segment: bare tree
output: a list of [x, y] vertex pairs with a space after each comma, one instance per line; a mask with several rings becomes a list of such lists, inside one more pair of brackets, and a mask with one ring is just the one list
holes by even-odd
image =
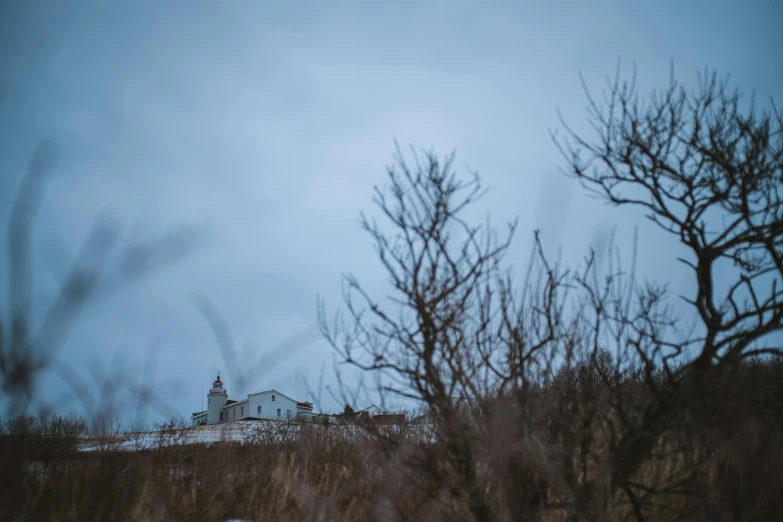
[[[571, 168], [571, 172], [586, 188], [614, 204], [642, 207], [647, 217], [677, 238], [691, 251], [690, 258], [680, 260], [693, 270], [698, 289], [696, 297], [688, 300], [698, 313], [703, 331], [686, 344], [698, 348], [692, 366], [700, 371], [713, 364], [719, 364], [758, 354], [780, 354], [780, 347], [760, 347], [758, 342], [783, 328], [783, 209], [781, 198], [783, 178], [783, 118], [772, 102], [772, 111], [757, 112], [753, 99], [747, 112], [741, 111], [739, 91], [729, 89], [727, 80], [718, 81], [715, 73], [704, 72], [697, 93], [690, 95], [672, 77], [669, 88], [652, 96], [648, 105], [638, 101], [634, 81], [620, 84], [619, 73], [606, 95], [607, 107], [599, 107], [587, 91], [590, 123], [599, 131], [595, 144], [587, 141], [566, 127], [567, 137], [558, 143]], [[713, 277], [721, 261], [729, 261], [737, 270], [723, 293]], [[686, 345], [661, 346], [661, 363], [672, 358], [671, 353], [680, 354]]]
[[[422, 401], [436, 420], [433, 446], [406, 454], [406, 466], [439, 502], [445, 491], [476, 520], [536, 518], [551, 510], [573, 520], [663, 516], [690, 518], [732, 509], [740, 518], [769, 511], [773, 495], [762, 496], [752, 507], [723, 505], [709, 493], [721, 444], [711, 429], [717, 417], [708, 418], [697, 404], [716, 404], [715, 370], [739, 367], [746, 358], [781, 354], [773, 335], [783, 329], [783, 210], [779, 199], [783, 176], [783, 118], [776, 112], [740, 111], [738, 94], [708, 73], [696, 94], [690, 96], [674, 82], [646, 104], [638, 100], [632, 84], [611, 83], [603, 109], [588, 95], [592, 126], [599, 132], [595, 144], [567, 128], [565, 138], [553, 137], [582, 185], [615, 204], [642, 207], [649, 217], [691, 250], [691, 257], [682, 259], [693, 271], [697, 294], [685, 299], [696, 311], [697, 323], [685, 329], [669, 299], [667, 285], [636, 281], [636, 244], [626, 268], [612, 240], [607, 268], [598, 267], [595, 251], [573, 272], [545, 257], [540, 235], [536, 232], [531, 259], [521, 284], [501, 265], [515, 226], [501, 242], [488, 225], [474, 226], [464, 222], [464, 210], [483, 194], [478, 176], [464, 183], [451, 170], [453, 155], [441, 162], [433, 153], [415, 154], [412, 167], [397, 150], [396, 165], [388, 170], [390, 186], [376, 189], [374, 201], [391, 230], [362, 215], [361, 224], [371, 237], [394, 290], [386, 303], [375, 299], [350, 275], [345, 278], [344, 298], [349, 317], [328, 321], [321, 302], [318, 319], [323, 333], [348, 365], [384, 376], [383, 390]], [[733, 280], [716, 283], [714, 273], [724, 263]], [[720, 423], [745, 422], [720, 414]]]
[[140, 418], [131, 424], [126, 434], [125, 434], [128, 445], [132, 451], [140, 452], [152, 448], [154, 440], [154, 435], [148, 428]]
[[[665, 293], [661, 287], [648, 286], [635, 292], [641, 314], [610, 306], [601, 306], [601, 316], [615, 327], [614, 336], [627, 358], [635, 358], [644, 367], [651, 399], [637, 418], [625, 418], [625, 431], [613, 448], [612, 488], [622, 488], [635, 506], [637, 518], [643, 518], [636, 496], [646, 488], [632, 480], [668, 432], [677, 427], [684, 409], [701, 395], [706, 381], [717, 368], [736, 365], [740, 360], [762, 355], [781, 356], [780, 335], [783, 323], [783, 118], [772, 102], [772, 110], [758, 111], [752, 98], [746, 111], [741, 110], [739, 91], [730, 89], [727, 80], [719, 81], [715, 73], [705, 72], [694, 95], [689, 93], [672, 78], [668, 88], [652, 95], [647, 104], [638, 100], [634, 81], [620, 83], [619, 72], [604, 96], [605, 106], [599, 106], [585, 89], [589, 103], [589, 122], [598, 132], [595, 140], [584, 139], [564, 124], [567, 136], [556, 141], [570, 166], [570, 171], [587, 189], [615, 205], [643, 208], [647, 217], [681, 242], [690, 254], [680, 260], [692, 270], [697, 295], [683, 298], [695, 311], [699, 321], [685, 335], [673, 336], [674, 316], [660, 308]], [[724, 280], [715, 279], [719, 269]]]
[[[444, 420], [448, 431], [443, 440], [457, 466], [455, 477], [461, 487], [452, 490], [464, 495], [476, 520], [490, 520], [490, 511], [478, 481], [472, 441], [467, 428], [455, 412], [452, 399], [456, 396], [478, 397], [488, 394], [496, 382], [493, 367], [497, 339], [492, 330], [494, 293], [492, 288], [515, 227], [511, 223], [507, 238], [499, 242], [489, 225], [475, 227], [465, 222], [461, 215], [465, 208], [480, 198], [483, 191], [478, 175], [468, 182], [461, 181], [451, 169], [453, 154], [442, 162], [432, 153], [414, 154], [415, 165], [411, 169], [398, 147], [397, 165], [388, 169], [390, 187], [385, 190], [376, 187], [374, 202], [384, 216], [394, 227], [394, 232], [388, 234], [373, 220], [362, 214], [361, 223], [373, 240], [376, 250], [396, 293], [390, 300], [400, 309], [392, 311], [366, 293], [352, 276], [346, 277], [345, 300], [352, 322], [344, 322], [338, 318], [333, 326], [329, 325], [322, 308], [319, 321], [325, 336], [348, 362], [362, 369], [379, 372], [388, 378], [385, 390], [422, 400], [433, 407]], [[354, 301], [355, 292], [363, 300], [361, 306]]]

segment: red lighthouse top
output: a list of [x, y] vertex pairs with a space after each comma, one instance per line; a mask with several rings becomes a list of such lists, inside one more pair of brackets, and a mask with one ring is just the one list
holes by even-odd
[[213, 382], [213, 386], [210, 390], [208, 395], [218, 394], [223, 395], [227, 395], [227, 391], [226, 391], [220, 378], [220, 375], [218, 371], [217, 379]]

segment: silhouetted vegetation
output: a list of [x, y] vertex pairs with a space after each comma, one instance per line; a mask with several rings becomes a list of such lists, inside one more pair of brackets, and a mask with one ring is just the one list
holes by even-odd
[[[199, 437], [207, 429], [170, 421], [149, 432], [140, 425], [125, 429], [105, 414], [86, 421], [71, 417], [9, 415], [2, 431], [3, 487], [0, 508], [1, 519], [92, 520], [478, 520], [777, 520], [783, 510], [783, 363], [779, 344], [783, 320], [783, 117], [778, 111], [741, 110], [739, 94], [707, 72], [693, 95], [674, 83], [642, 103], [631, 84], [613, 80], [600, 107], [587, 92], [594, 138], [581, 137], [563, 122], [564, 136], [552, 135], [568, 165], [567, 172], [590, 191], [614, 205], [641, 209], [689, 252], [680, 261], [689, 269], [695, 292], [674, 305], [666, 285], [647, 281], [636, 274], [636, 245], [624, 270], [615, 244], [608, 247], [608, 266], [600, 268], [595, 251], [571, 270], [546, 257], [539, 232], [534, 235], [531, 260], [520, 281], [505, 259], [517, 224], [500, 236], [488, 225], [467, 223], [465, 210], [481, 200], [481, 178], [461, 179], [452, 169], [453, 155], [441, 160], [433, 153], [415, 153], [409, 162], [399, 149], [386, 186], [376, 188], [374, 200], [386, 224], [361, 217], [394, 290], [387, 300], [374, 297], [352, 276], [345, 277], [345, 311], [332, 321], [319, 301], [320, 329], [345, 364], [371, 375], [384, 394], [415, 402], [422, 410], [404, 422], [323, 423], [319, 422], [236, 423], [239, 439], [207, 442]], [[11, 341], [1, 337], [3, 387], [13, 397], [30, 396], [30, 378], [43, 363], [26, 330], [25, 299], [11, 298]], [[64, 292], [75, 308], [87, 293]], [[13, 247], [27, 249], [23, 234], [12, 233]], [[20, 275], [29, 256], [23, 255], [11, 264]], [[357, 412], [347, 403], [342, 414], [348, 422]], [[11, 290], [22, 297], [27, 291], [18, 284]], [[17, 216], [10, 226], [26, 227]]]

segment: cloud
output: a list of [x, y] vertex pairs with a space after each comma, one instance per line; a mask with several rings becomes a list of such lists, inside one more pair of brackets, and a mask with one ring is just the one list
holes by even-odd
[[[577, 77], [579, 70], [596, 90], [619, 58], [637, 60], [642, 93], [666, 83], [670, 58], [687, 84], [705, 64], [730, 73], [745, 89], [757, 88], [758, 98], [781, 97], [781, 34], [774, 22], [780, 19], [779, 8], [711, 4], [625, 6], [597, 3], [534, 7], [502, 2], [491, 9], [468, 2], [435, 2], [428, 4], [296, 4], [192, 2], [186, 9], [170, 4], [82, 3], [65, 8], [55, 1], [36, 8], [19, 1], [0, 18], [0, 57], [4, 70], [0, 84], [0, 215], [5, 219], [32, 149], [42, 137], [53, 136], [63, 151], [36, 227], [37, 246], [59, 234], [75, 252], [96, 216], [107, 207], [123, 225], [124, 240], [148, 239], [182, 223], [208, 223], [214, 233], [208, 248], [160, 272], [144, 282], [89, 309], [64, 348], [63, 357], [80, 372], [92, 357], [105, 361], [113, 350], [126, 350], [142, 359], [158, 335], [168, 338], [157, 357], [156, 387], [179, 382], [173, 404], [185, 414], [198, 408], [200, 388], [222, 363], [208, 327], [187, 300], [194, 289], [213, 299], [239, 344], [248, 339], [263, 351], [314, 322], [316, 292], [338, 306], [340, 273], [354, 271], [372, 290], [385, 291], [385, 277], [356, 221], [359, 210], [371, 210], [371, 187], [385, 182], [385, 165], [392, 161], [394, 139], [445, 154], [457, 148], [457, 170], [478, 169], [492, 190], [475, 210], [477, 220], [491, 212], [495, 225], [520, 215], [521, 224], [511, 260], [524, 267], [531, 229], [541, 225], [547, 246], [563, 245], [565, 262], [579, 261], [593, 241], [592, 232], [614, 219], [620, 244], [628, 246], [636, 223], [641, 224], [640, 272], [667, 279], [681, 277], [682, 271], [658, 243], [668, 241], [636, 212], [619, 213], [585, 197], [577, 185], [555, 173], [562, 163], [546, 132], [557, 125], [556, 106], [579, 131], [584, 129], [584, 100]], [[297, 371], [314, 377], [333, 355], [324, 342], [315, 342], [282, 363], [259, 386], [289, 388]], [[52, 280], [41, 258], [46, 249], [40, 247], [35, 272], [39, 285]], [[0, 273], [7, 273], [6, 256], [0, 256]]]

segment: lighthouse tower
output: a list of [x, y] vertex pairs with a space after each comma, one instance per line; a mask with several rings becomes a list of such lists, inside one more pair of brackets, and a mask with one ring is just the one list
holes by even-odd
[[218, 373], [217, 379], [214, 381], [213, 386], [209, 391], [207, 396], [208, 400], [207, 417], [207, 424], [217, 424], [221, 422], [221, 417], [222, 409], [225, 405], [227, 401], [227, 391], [225, 389]]

